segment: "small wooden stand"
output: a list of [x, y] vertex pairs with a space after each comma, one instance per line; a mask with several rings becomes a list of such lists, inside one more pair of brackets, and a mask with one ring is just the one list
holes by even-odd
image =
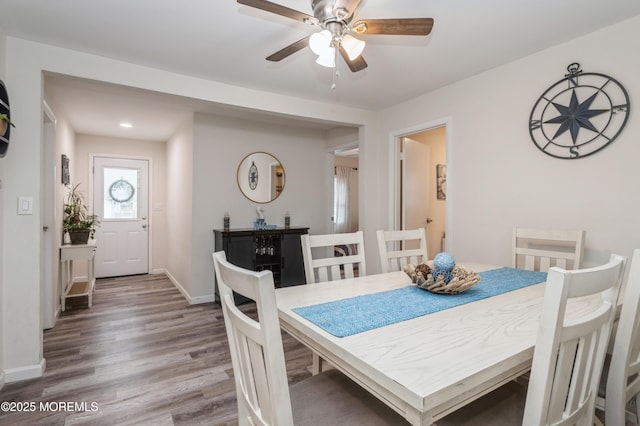
[[[96, 245], [96, 240], [90, 240], [88, 244], [72, 245], [66, 244], [60, 247], [61, 274], [62, 278], [61, 306], [61, 310], [65, 312], [65, 302], [67, 297], [73, 297], [88, 296], [88, 306], [92, 307], [92, 296], [95, 284], [95, 273], [94, 264]], [[87, 261], [87, 281], [77, 282], [73, 282], [73, 273], [74, 261], [83, 261]]]

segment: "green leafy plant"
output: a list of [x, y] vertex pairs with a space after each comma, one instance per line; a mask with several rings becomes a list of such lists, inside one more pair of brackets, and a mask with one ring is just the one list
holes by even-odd
[[71, 188], [63, 209], [64, 213], [63, 222], [63, 228], [65, 232], [84, 231], [89, 231], [91, 239], [94, 237], [95, 229], [100, 223], [97, 215], [93, 214], [89, 214], [88, 208], [83, 194], [78, 190], [79, 184], [77, 184]]
[[8, 115], [4, 113], [0, 113], [0, 120], [5, 121], [10, 125], [15, 128], [15, 126], [9, 119]]

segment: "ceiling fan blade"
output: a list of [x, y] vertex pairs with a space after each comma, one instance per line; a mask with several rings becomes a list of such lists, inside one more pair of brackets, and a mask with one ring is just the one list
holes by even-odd
[[425, 36], [431, 33], [434, 22], [433, 18], [408, 18], [404, 19], [374, 19], [360, 20], [351, 25], [354, 32], [358, 34], [375, 35], [414, 35]]
[[277, 62], [308, 46], [309, 44], [309, 40], [310, 36], [308, 36], [291, 44], [267, 57], [266, 59], [270, 61]]
[[341, 45], [339, 50], [342, 57], [352, 72], [358, 72], [368, 67], [368, 65], [361, 54], [356, 58], [354, 60], [350, 60], [346, 52]]
[[245, 5], [276, 14], [306, 23], [311, 24], [317, 24], [318, 20], [312, 16], [287, 7], [265, 0], [236, 0], [240, 4]]

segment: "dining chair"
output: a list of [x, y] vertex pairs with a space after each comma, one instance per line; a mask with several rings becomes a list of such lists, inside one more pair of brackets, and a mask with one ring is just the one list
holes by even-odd
[[584, 248], [585, 231], [568, 229], [543, 229], [514, 227], [512, 237], [512, 267], [545, 272], [551, 267], [555, 266], [565, 269], [580, 269]]
[[[313, 235], [305, 234], [301, 235], [301, 239], [306, 280], [306, 284], [351, 278], [357, 275], [362, 276], [366, 275], [366, 266], [364, 250], [364, 240], [362, 230], [352, 233], [344, 233], [320, 235]], [[343, 255], [336, 256], [336, 247], [346, 251]]]
[[[301, 234], [301, 241], [306, 280], [307, 284], [350, 278], [366, 275], [366, 264], [364, 250], [364, 240], [362, 230], [352, 233], [344, 233], [317, 235]], [[322, 360], [315, 351], [312, 356], [312, 374], [318, 374], [322, 369]]]
[[[638, 416], [638, 404], [640, 404], [640, 267], [640, 249], [634, 249], [626, 286], [622, 298], [622, 307], [613, 344], [613, 350], [611, 356], [606, 359], [600, 386], [600, 391], [596, 403], [596, 408], [603, 411], [605, 415], [605, 425], [623, 425], [627, 422], [640, 425], [640, 416]], [[633, 399], [635, 403], [635, 413], [625, 409], [627, 403]]]
[[[237, 395], [239, 425], [270, 425], [287, 426], [356, 424], [371, 425], [397, 425], [408, 424], [399, 414], [341, 373], [334, 369], [309, 377], [289, 387], [276, 303], [273, 275], [271, 271], [256, 272], [241, 268], [228, 262], [224, 251], [213, 253], [213, 258], [229, 346]], [[237, 307], [234, 300], [233, 291], [255, 301], [257, 310], [257, 320], [248, 316]]]
[[[567, 270], [555, 267], [549, 269], [542, 305], [530, 376], [527, 388], [514, 381], [508, 381], [505, 385], [435, 422], [441, 426], [520, 424], [527, 426], [540, 425], [592, 425], [595, 417], [595, 403], [609, 338], [616, 311], [618, 295], [626, 261], [625, 257], [613, 254], [607, 264], [591, 268], [578, 270]], [[597, 306], [585, 304], [584, 296], [599, 296]]]
[[[382, 230], [377, 230], [377, 239], [382, 272], [400, 271], [409, 263], [419, 264], [428, 261], [427, 241], [424, 227], [410, 230], [392, 230], [388, 231]], [[418, 247], [409, 248], [410, 244]]]

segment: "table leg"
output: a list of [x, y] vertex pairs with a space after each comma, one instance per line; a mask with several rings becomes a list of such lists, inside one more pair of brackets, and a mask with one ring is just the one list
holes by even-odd
[[88, 305], [90, 309], [92, 306], [92, 298], [94, 289], [95, 279], [94, 263], [93, 258], [88, 263], [88, 278], [87, 276], [89, 288], [88, 299]]

